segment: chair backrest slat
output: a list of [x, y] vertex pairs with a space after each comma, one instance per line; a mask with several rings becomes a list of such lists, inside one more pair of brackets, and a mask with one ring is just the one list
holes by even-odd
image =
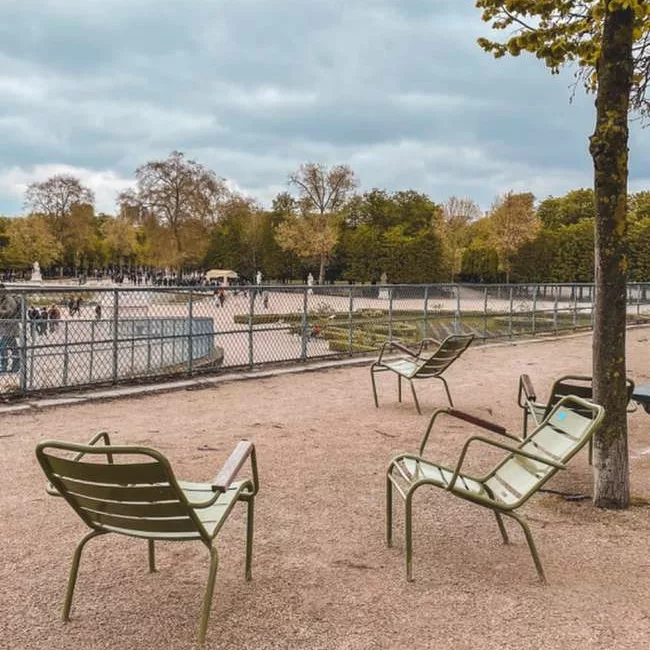
[[49, 456], [48, 461], [52, 472], [58, 475], [96, 483], [136, 484], [159, 483], [167, 481], [167, 473], [160, 463], [156, 462], [117, 464], [119, 463], [92, 463], [77, 461], [59, 457]]
[[198, 532], [196, 525], [189, 517], [177, 518], [166, 518], [162, 519], [127, 517], [91, 511], [83, 509], [81, 510], [86, 512], [91, 520], [102, 527], [119, 529], [122, 531], [131, 531], [158, 533]]
[[186, 507], [178, 501], [140, 502], [130, 502], [126, 503], [119, 501], [113, 501], [94, 499], [78, 495], [70, 494], [71, 497], [78, 506], [87, 510], [101, 513], [112, 514], [131, 517], [152, 518], [170, 518], [184, 517], [188, 514]]
[[63, 484], [70, 493], [93, 498], [124, 502], [146, 502], [165, 501], [177, 499], [177, 492], [170, 484], [129, 486], [117, 485], [104, 485], [75, 480], [64, 477], [59, 477], [59, 481]]

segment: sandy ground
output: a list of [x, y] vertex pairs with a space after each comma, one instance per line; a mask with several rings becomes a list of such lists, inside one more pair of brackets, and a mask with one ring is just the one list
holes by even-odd
[[[213, 388], [3, 416], [0, 420], [0, 470], [2, 474], [0, 553], [0, 649], [182, 649], [194, 647], [199, 609], [207, 575], [207, 553], [200, 543], [158, 544], [158, 574], [148, 574], [145, 542], [111, 535], [90, 542], [83, 557], [70, 624], [59, 619], [74, 544], [85, 534], [84, 526], [65, 502], [45, 495], [44, 480], [33, 453], [35, 443], [48, 437], [83, 442], [98, 430], [108, 429], [116, 442], [153, 445], [167, 454], [180, 478], [209, 481], [238, 439], [252, 439], [258, 451], [261, 485], [257, 506], [253, 582], [244, 582], [244, 507], [234, 512], [218, 539], [221, 558], [207, 648], [349, 649], [400, 648], [647, 648], [650, 644], [649, 508], [637, 505], [624, 512], [599, 511], [586, 502], [567, 502], [552, 494], [536, 496], [525, 507], [550, 584], [540, 586], [522, 534], [510, 525], [514, 544], [503, 546], [492, 514], [433, 489], [420, 491], [415, 501], [414, 583], [405, 582], [401, 501], [397, 501], [395, 548], [384, 546], [384, 473], [389, 459], [400, 450], [415, 451], [434, 408], [445, 405], [442, 387], [436, 382], [418, 384], [424, 415], [418, 417], [409, 394], [398, 404], [394, 377], [379, 376], [380, 410], [373, 406], [367, 366], [224, 384]], [[591, 338], [586, 336], [540, 343], [471, 348], [447, 374], [458, 407], [518, 429], [522, 418], [515, 402], [519, 373], [528, 372], [544, 397], [554, 376], [590, 370]], [[650, 417], [640, 410], [629, 416], [633, 495], [650, 498]], [[453, 463], [472, 427], [448, 419], [436, 429], [429, 444], [430, 457]], [[650, 380], [650, 329], [629, 331], [629, 373], [638, 383]], [[549, 487], [570, 492], [590, 491], [591, 477], [584, 452]], [[491, 459], [474, 458], [476, 467]]]

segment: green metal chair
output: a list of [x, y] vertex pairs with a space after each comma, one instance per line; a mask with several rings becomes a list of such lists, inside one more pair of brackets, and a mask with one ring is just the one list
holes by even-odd
[[[392, 545], [392, 504], [394, 487], [405, 503], [406, 580], [412, 581], [412, 500], [417, 489], [426, 485], [441, 488], [460, 498], [492, 510], [495, 515], [504, 543], [510, 542], [501, 516], [512, 518], [518, 522], [524, 532], [540, 581], [546, 583], [542, 566], [529, 528], [526, 522], [514, 512], [542, 487], [558, 470], [566, 468], [566, 464], [592, 437], [604, 418], [604, 408], [592, 402], [573, 396], [566, 396], [557, 403], [546, 417], [526, 439], [522, 440], [506, 432], [503, 427], [454, 409], [440, 409], [433, 414], [417, 454], [400, 454], [391, 461], [387, 470], [386, 491], [386, 539], [388, 547]], [[449, 468], [424, 458], [423, 454], [435, 420], [442, 414], [450, 415], [511, 439], [510, 444], [480, 436], [472, 436], [465, 442], [455, 467]], [[469, 447], [479, 443], [506, 451], [506, 455], [492, 470], [482, 477], [477, 477], [461, 472]]]
[[[537, 395], [529, 375], [521, 374], [519, 382], [517, 402], [523, 413], [523, 433], [526, 438], [528, 427], [528, 420], [532, 420], [533, 425], [537, 426], [548, 414], [556, 403], [563, 397], [567, 395], [574, 395], [590, 401], [593, 395], [593, 381], [591, 376], [573, 375], [566, 375], [559, 378], [553, 383], [548, 400], [544, 402], [538, 401]], [[631, 379], [626, 379], [626, 385], [628, 393], [628, 400], [631, 399], [635, 386]]]
[[[401, 381], [403, 377], [409, 381], [417, 411], [421, 415], [421, 410], [415, 390], [413, 380], [428, 379], [438, 379], [443, 382], [449, 403], [453, 408], [453, 403], [447, 382], [442, 375], [447, 368], [468, 348], [474, 337], [473, 333], [465, 335], [450, 335], [441, 342], [430, 338], [422, 340], [415, 351], [410, 349], [397, 341], [391, 340], [385, 342], [382, 347], [378, 358], [371, 366], [371, 378], [375, 405], [378, 409], [378, 402], [375, 378], [375, 372], [391, 371], [397, 374], [398, 386], [398, 401], [402, 402], [402, 390]], [[408, 355], [404, 357], [384, 359], [384, 355], [391, 349], [396, 349]], [[438, 347], [431, 353], [424, 352], [430, 343]]]
[[[591, 376], [573, 375], [566, 375], [559, 378], [553, 383], [548, 400], [544, 403], [539, 401], [531, 380], [527, 374], [521, 374], [519, 382], [517, 402], [519, 407], [523, 410], [523, 437], [527, 436], [529, 419], [532, 420], [533, 426], [537, 426], [543, 421], [560, 399], [567, 395], [574, 395], [587, 400], [592, 400], [593, 394], [593, 380]], [[635, 388], [634, 382], [630, 379], [626, 379], [626, 385], [629, 403]], [[593, 438], [589, 440], [588, 454], [589, 464], [592, 465], [593, 453]], [[633, 406], [630, 411], [636, 410]]]
[[[36, 446], [36, 456], [49, 481], [47, 492], [65, 499], [91, 530], [79, 543], [74, 554], [63, 610], [63, 620], [68, 621], [82, 551], [86, 543], [94, 537], [114, 533], [148, 540], [149, 571], [156, 571], [154, 541], [202, 541], [211, 553], [208, 580], [201, 612], [198, 639], [199, 647], [204, 644], [210, 612], [218, 562], [218, 555], [214, 540], [236, 503], [241, 500], [247, 502], [247, 521], [245, 578], [251, 580], [254, 498], [259, 489], [255, 450], [252, 443], [241, 440], [211, 483], [196, 483], [177, 480], [167, 459], [159, 451], [147, 447], [111, 445], [108, 433], [101, 432], [86, 445], [56, 441], [43, 441]], [[250, 459], [251, 478], [235, 483], [234, 479], [247, 460]]]

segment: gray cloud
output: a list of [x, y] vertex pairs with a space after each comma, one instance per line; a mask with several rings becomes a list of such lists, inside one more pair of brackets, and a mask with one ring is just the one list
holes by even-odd
[[[361, 178], [362, 188], [418, 189], [443, 202], [450, 194], [469, 195], [487, 208], [495, 195], [510, 189], [531, 189], [539, 198], [591, 183], [587, 139], [593, 124], [593, 101], [579, 90], [573, 104], [569, 105], [571, 73], [552, 78], [540, 62], [530, 58], [494, 60], [479, 50], [475, 38], [490, 31], [471, 2], [453, 0], [243, 0], [221, 4], [208, 0], [86, 0], [83, 7], [73, 0], [25, 0], [1, 4], [0, 18], [0, 213], [19, 214], [25, 184], [46, 178], [55, 168], [77, 173], [96, 190], [100, 210], [113, 210], [113, 196], [131, 181], [135, 167], [178, 148], [228, 178], [237, 187], [267, 202], [286, 185], [287, 174], [304, 160], [351, 164]], [[647, 133], [634, 124], [631, 141], [631, 186], [638, 190], [650, 176]]]

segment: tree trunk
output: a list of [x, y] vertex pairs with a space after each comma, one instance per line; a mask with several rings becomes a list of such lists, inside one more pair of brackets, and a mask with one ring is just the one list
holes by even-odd
[[601, 54], [598, 63], [597, 117], [595, 130], [590, 140], [590, 152], [594, 163], [596, 216], [595, 225], [595, 303], [593, 347], [594, 398], [606, 409], [604, 423], [594, 439], [594, 505], [608, 508], [626, 508], [629, 502], [629, 474], [627, 441], [625, 337], [626, 333], [626, 258], [624, 248], [626, 228], [628, 161], [628, 110], [632, 79], [633, 11], [619, 10], [605, 12]]
[[318, 284], [323, 286], [324, 282], [324, 278], [326, 259], [326, 255], [325, 253], [321, 253], [320, 259], [319, 276]]

